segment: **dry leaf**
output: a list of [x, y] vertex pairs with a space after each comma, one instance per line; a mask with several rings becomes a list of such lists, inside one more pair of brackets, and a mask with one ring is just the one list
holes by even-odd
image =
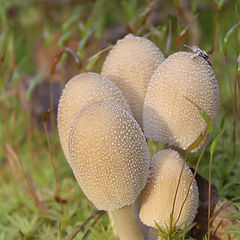
[[[216, 187], [212, 185], [211, 190], [211, 229], [210, 227], [211, 233], [211, 240], [225, 240], [225, 239], [229, 240], [233, 239], [234, 235], [226, 232], [230, 227], [237, 223], [236, 218], [235, 220], [233, 212], [237, 210], [226, 201], [220, 202], [218, 192]], [[202, 175], [197, 174], [196, 179], [199, 190], [199, 196], [201, 204], [198, 209], [198, 213], [195, 220], [196, 224], [192, 231], [192, 236], [198, 240], [202, 240], [203, 236], [207, 234], [208, 226], [208, 181], [201, 176]]]

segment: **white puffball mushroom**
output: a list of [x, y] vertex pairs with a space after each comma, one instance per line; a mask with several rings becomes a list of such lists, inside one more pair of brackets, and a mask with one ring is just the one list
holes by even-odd
[[144, 136], [139, 126], [134, 118], [126, 111], [119, 106], [102, 101], [89, 104], [80, 111], [74, 119], [70, 130], [69, 143], [69, 152], [71, 159], [71, 166], [75, 176], [81, 188], [89, 200], [99, 209], [107, 210], [112, 220], [116, 234], [122, 240], [130, 239], [133, 240], [144, 240], [138, 226], [133, 210], [132, 205], [135, 201], [146, 184], [148, 175], [149, 163], [149, 154], [147, 144]]
[[203, 109], [211, 119], [215, 120], [217, 115], [218, 107], [218, 84], [214, 73], [209, 63], [202, 57], [190, 52], [176, 52], [162, 62], [153, 75], [147, 90], [143, 110], [143, 128], [145, 136], [152, 139], [186, 150], [206, 129], [206, 124], [199, 112], [197, 106]]
[[68, 142], [69, 130], [73, 119], [79, 110], [86, 105], [93, 102], [105, 100], [111, 102], [120, 106], [126, 110], [130, 111], [129, 107], [124, 96], [116, 85], [108, 79], [96, 73], [89, 72], [80, 74], [70, 79], [63, 90], [59, 103], [58, 110], [58, 129], [61, 145], [66, 158], [70, 164], [70, 158], [68, 152]]
[[[184, 161], [176, 151], [170, 149], [166, 149], [156, 153], [151, 159], [150, 168], [150, 175], [146, 186], [144, 189], [142, 197], [142, 205], [140, 211], [140, 218], [145, 225], [155, 227], [156, 222], [161, 228], [165, 229], [167, 224], [169, 227], [170, 219], [170, 215], [172, 211], [174, 198], [180, 174]], [[197, 212], [199, 196], [195, 178], [190, 188], [189, 194], [186, 201], [179, 219], [176, 225], [177, 229], [181, 228], [192, 223], [195, 217]], [[192, 179], [193, 174], [186, 164], [185, 164], [180, 183], [175, 204], [175, 208], [173, 216], [173, 224], [174, 224], [180, 212], [181, 207], [186, 196], [188, 188]]]
[[164, 59], [162, 52], [155, 46], [153, 42], [143, 37], [136, 37], [132, 34], [129, 34], [122, 39], [117, 41], [117, 43], [112, 49], [104, 62], [101, 74], [107, 77], [114, 82], [118, 86], [125, 96], [133, 114], [133, 115], [142, 129], [142, 112], [143, 104], [147, 87], [150, 80], [155, 70]]
[[99, 209], [113, 211], [130, 204], [134, 203], [136, 199], [144, 187], [147, 181], [149, 164], [149, 153], [145, 139], [141, 130], [134, 118], [126, 111], [120, 107], [106, 102], [97, 102], [88, 105], [81, 110], [74, 119], [70, 130], [69, 143], [69, 151], [71, 158], [73, 172], [81, 188], [90, 201]]

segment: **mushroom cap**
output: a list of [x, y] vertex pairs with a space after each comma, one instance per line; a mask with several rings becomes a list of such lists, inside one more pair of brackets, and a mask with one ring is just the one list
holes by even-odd
[[[161, 228], [165, 228], [167, 224], [169, 226], [173, 203], [178, 181], [182, 167], [184, 162], [180, 155], [175, 150], [167, 149], [156, 153], [152, 158], [150, 164], [150, 175], [146, 186], [142, 195], [142, 205], [140, 211], [140, 218], [144, 224], [154, 227], [156, 222]], [[184, 226], [192, 223], [197, 213], [199, 194], [195, 178], [190, 188], [189, 194], [185, 203], [182, 213], [176, 226], [178, 228], [183, 228]], [[173, 216], [173, 224], [174, 224], [180, 212], [181, 207], [187, 193], [187, 190], [191, 181], [193, 174], [186, 164], [185, 165], [179, 187], [175, 204], [175, 208]]]
[[149, 154], [145, 138], [139, 126], [134, 118], [126, 111], [120, 107], [106, 102], [95, 102], [83, 108], [74, 119], [71, 127], [69, 141], [69, 151], [72, 163], [71, 165], [75, 176], [81, 188], [90, 201], [92, 201], [98, 209], [113, 211], [130, 204], [134, 203], [136, 199], [144, 187], [147, 181], [149, 165]]
[[65, 157], [70, 164], [70, 158], [68, 152], [68, 140], [70, 127], [73, 119], [76, 115], [79, 110], [86, 105], [92, 102], [105, 100], [111, 102], [120, 106], [126, 110], [130, 111], [129, 107], [124, 96], [116, 85], [108, 79], [96, 73], [89, 72], [80, 74], [74, 77], [68, 82], [63, 90], [62, 95], [59, 102], [58, 111], [58, 130], [61, 144]]
[[208, 114], [211, 119], [216, 119], [218, 108], [218, 84], [214, 73], [209, 63], [203, 58], [199, 56], [193, 58], [194, 54], [189, 52], [177, 52], [167, 58], [158, 68], [153, 75], [148, 87], [143, 109], [143, 128], [146, 137], [154, 139], [156, 141], [160, 141], [179, 148], [185, 149], [191, 145], [206, 129], [206, 124], [203, 118], [202, 118], [196, 105], [203, 109]]
[[117, 43], [112, 49], [104, 62], [101, 74], [107, 77], [114, 82], [118, 86], [125, 96], [133, 114], [133, 115], [142, 128], [142, 112], [143, 104], [147, 87], [150, 80], [155, 70], [164, 59], [162, 52], [155, 46], [153, 42], [143, 37], [136, 37], [132, 34], [129, 34], [122, 39], [117, 41]]

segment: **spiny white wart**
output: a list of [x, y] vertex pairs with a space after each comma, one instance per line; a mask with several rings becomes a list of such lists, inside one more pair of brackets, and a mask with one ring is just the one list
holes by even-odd
[[161, 62], [165, 59], [161, 51], [149, 40], [143, 37], [136, 37], [130, 34], [121, 39], [117, 43], [110, 52], [105, 61], [103, 65], [102, 72], [101, 74], [107, 77], [114, 82], [118, 86], [125, 96], [133, 114], [133, 115], [142, 129], [142, 112], [143, 104], [147, 87], [152, 75]]
[[92, 102], [105, 100], [111, 102], [120, 106], [129, 112], [130, 110], [125, 98], [117, 86], [112, 82], [106, 78], [96, 73], [89, 72], [80, 74], [74, 77], [68, 82], [63, 90], [60, 100], [58, 108], [58, 129], [61, 145], [66, 158], [70, 164], [70, 158], [68, 152], [68, 140], [70, 127], [73, 119], [76, 115], [79, 110], [86, 105]]
[[184, 226], [192, 223], [196, 215], [198, 206], [199, 195], [197, 185], [195, 179], [192, 183], [187, 197], [187, 191], [192, 179], [193, 174], [181, 157], [175, 150], [167, 149], [156, 153], [151, 159], [150, 168], [150, 175], [146, 186], [144, 189], [142, 197], [142, 203], [140, 211], [140, 218], [144, 224], [152, 227], [156, 227], [155, 224], [156, 222], [161, 228], [165, 229], [166, 225], [169, 226], [175, 193], [183, 164], [185, 165], [183, 171], [177, 195], [173, 217], [173, 225], [175, 224], [186, 196], [187, 198], [181, 214], [175, 228], [184, 228]]
[[135, 119], [126, 111], [120, 107], [106, 102], [97, 102], [88, 105], [81, 110], [75, 118], [70, 131], [69, 144], [69, 151], [71, 158], [73, 172], [81, 188], [90, 201], [92, 201], [97, 208], [110, 211], [116, 210], [124, 206], [134, 203], [136, 199], [144, 187], [147, 181], [149, 165], [149, 154], [146, 142], [142, 132]]
[[152, 77], [147, 90], [143, 110], [143, 127], [144, 133], [147, 138], [151, 138], [156, 141], [163, 142], [170, 145], [181, 148], [185, 150], [202, 134], [205, 132], [207, 126], [204, 120], [200, 114], [197, 106], [203, 109], [213, 121], [216, 119], [218, 108], [218, 84], [214, 73], [210, 65], [207, 60], [200, 56], [195, 56], [194, 53], [186, 52], [177, 52], [167, 58], [158, 68]]

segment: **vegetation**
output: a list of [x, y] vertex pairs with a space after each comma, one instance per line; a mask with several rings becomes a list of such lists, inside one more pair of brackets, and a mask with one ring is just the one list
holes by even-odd
[[[36, 239], [115, 239], [107, 215], [102, 211], [97, 211], [82, 193], [62, 152], [56, 127], [56, 109], [61, 89], [70, 78], [80, 72], [91, 71], [100, 72], [103, 60], [112, 44], [129, 32], [150, 38], [167, 56], [178, 50], [187, 50], [183, 44], [196, 45], [209, 52], [209, 59], [218, 80], [220, 96], [219, 116], [213, 136], [204, 152], [191, 153], [188, 157], [188, 164], [195, 168], [198, 159], [202, 155], [198, 171], [207, 180], [209, 176], [209, 162], [212, 161], [212, 182], [216, 187], [221, 201], [227, 201], [237, 209], [234, 213], [234, 223], [229, 225], [230, 229], [223, 230], [235, 234], [234, 239], [240, 239], [240, 126], [240, 100], [240, 2], [231, 0], [157, 1], [144, 0], [116, 1], [97, 0], [81, 1], [29, 0], [25, 1], [15, 0], [0, 0], [0, 177], [0, 240], [23, 239], [29, 240]], [[180, 232], [176, 232], [170, 236], [160, 228], [158, 233], [166, 239], [193, 239], [193, 235], [185, 233], [191, 228], [189, 227]], [[163, 144], [148, 141], [151, 155], [163, 148]], [[198, 227], [204, 224], [197, 221]]]

